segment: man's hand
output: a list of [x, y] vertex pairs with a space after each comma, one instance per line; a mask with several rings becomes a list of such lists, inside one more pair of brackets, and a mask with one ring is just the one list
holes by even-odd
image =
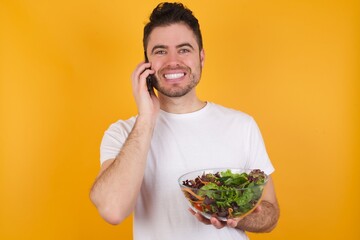
[[149, 93], [146, 83], [146, 79], [150, 74], [154, 74], [156, 72], [150, 68], [151, 64], [149, 63], [141, 62], [136, 68], [132, 74], [131, 79], [132, 77], [132, 82], [133, 94], [137, 105], [138, 111], [139, 116], [143, 116], [150, 117], [155, 120], [158, 114], [160, 107], [159, 101], [153, 90]]
[[[212, 217], [209, 219], [208, 219], [204, 217], [199, 213], [194, 211], [193, 209], [189, 208], [190, 213], [194, 215], [198, 220], [199, 221], [207, 225], [213, 225], [215, 228], [220, 229], [226, 226], [230, 227], [235, 228], [239, 225], [238, 224], [244, 217], [235, 218], [233, 219], [229, 219], [225, 222], [218, 219], [214, 217]], [[253, 212], [256, 213], [260, 211], [261, 211], [261, 205], [258, 205], [254, 210]]]

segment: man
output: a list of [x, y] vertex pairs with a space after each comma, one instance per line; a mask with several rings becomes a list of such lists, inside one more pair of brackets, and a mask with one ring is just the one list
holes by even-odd
[[[186, 203], [177, 182], [180, 175], [198, 169], [221, 167], [236, 168], [258, 168], [270, 175], [274, 170], [265, 149], [260, 132], [254, 120], [244, 113], [223, 107], [216, 104], [200, 100], [196, 94], [196, 86], [200, 80], [205, 55], [202, 43], [200, 28], [197, 20], [189, 9], [178, 3], [161, 3], [153, 10], [150, 21], [144, 28], [144, 50], [149, 62], [142, 62], [137, 66], [132, 75], [133, 93], [138, 110], [138, 115], [125, 121], [121, 120], [111, 125], [105, 133], [101, 146], [101, 170], [91, 190], [90, 197], [102, 217], [111, 224], [119, 224], [134, 211], [134, 239], [141, 240], [152, 239], [156, 240], [179, 239], [248, 239], [244, 231], [259, 232], [269, 232], [275, 227], [279, 214], [278, 206], [271, 176], [266, 186], [262, 201], [254, 212], [244, 218], [222, 222], [213, 217], [209, 220], [189, 209], [191, 214], [187, 211]], [[152, 83], [158, 94], [152, 90], [148, 91], [145, 78], [153, 74]]]

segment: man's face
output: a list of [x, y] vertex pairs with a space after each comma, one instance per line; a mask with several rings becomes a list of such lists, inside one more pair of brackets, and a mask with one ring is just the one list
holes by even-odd
[[153, 83], [158, 92], [169, 97], [180, 97], [185, 95], [193, 90], [200, 80], [204, 59], [204, 51], [199, 49], [195, 36], [189, 27], [184, 24], [179, 23], [166, 26], [158, 27], [154, 28], [149, 37], [148, 45], [146, 50], [148, 58], [151, 63], [151, 67], [155, 72], [156, 81]]

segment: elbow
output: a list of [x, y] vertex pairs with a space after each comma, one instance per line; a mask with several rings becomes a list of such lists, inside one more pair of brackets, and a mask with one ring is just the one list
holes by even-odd
[[105, 208], [103, 209], [98, 209], [100, 216], [108, 223], [112, 225], [118, 225], [127, 217], [122, 215], [117, 211], [112, 210], [114, 209], [109, 208]]
[[131, 213], [129, 212], [125, 212], [123, 208], [120, 208], [121, 204], [122, 203], [115, 204], [107, 203], [99, 201], [93, 194], [90, 194], [90, 199], [97, 209], [101, 217], [108, 223], [112, 225], [118, 225], [127, 218], [127, 216]]
[[271, 226], [266, 229], [265, 229], [261, 232], [265, 233], [269, 233], [273, 231], [277, 225], [276, 222], [275, 224]]
[[279, 212], [278, 210], [276, 216], [272, 219], [272, 223], [268, 228], [264, 229], [263, 233], [264, 232], [265, 233], [269, 233], [273, 231], [276, 227], [278, 223], [279, 219]]

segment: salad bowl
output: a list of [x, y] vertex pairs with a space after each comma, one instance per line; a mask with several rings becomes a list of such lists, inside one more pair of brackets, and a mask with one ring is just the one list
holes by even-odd
[[230, 218], [236, 218], [243, 217], [252, 212], [256, 207], [260, 203], [264, 188], [268, 180], [268, 175], [259, 169], [245, 169], [223, 168], [217, 168], [215, 169], [205, 169], [189, 172], [181, 176], [178, 180], [181, 189], [189, 205], [194, 211], [198, 212], [208, 219], [213, 216], [222, 221], [226, 221]]

